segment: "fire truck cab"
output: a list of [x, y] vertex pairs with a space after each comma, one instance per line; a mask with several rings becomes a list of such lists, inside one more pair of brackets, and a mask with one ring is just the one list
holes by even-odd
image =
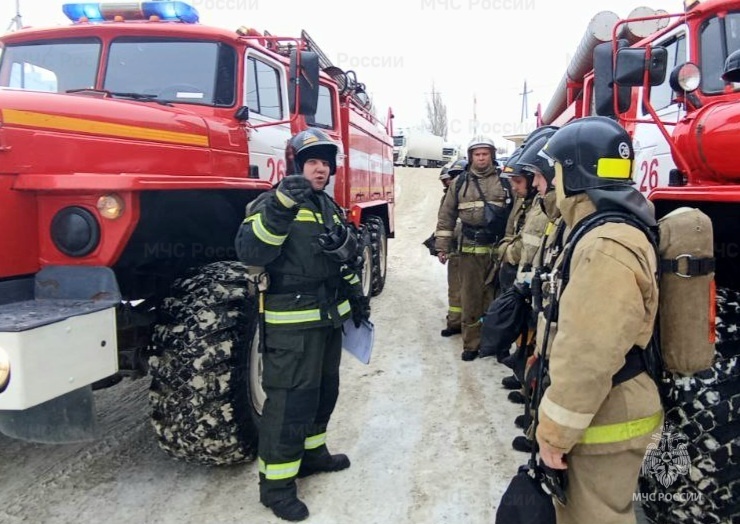
[[26, 28], [0, 37], [0, 266], [0, 433], [39, 442], [70, 442], [95, 437], [94, 388], [110, 386], [125, 377], [151, 376], [152, 423], [162, 448], [174, 457], [210, 464], [230, 464], [255, 457], [256, 421], [265, 398], [260, 385], [260, 331], [256, 298], [258, 282], [236, 258], [234, 239], [248, 203], [294, 169], [285, 149], [291, 135], [312, 125], [326, 131], [340, 144], [337, 173], [327, 190], [361, 232], [364, 263], [361, 274], [366, 295], [380, 294], [385, 282], [388, 237], [393, 237], [394, 187], [390, 120], [381, 124], [356, 73], [336, 69], [305, 32], [299, 37], [279, 37], [243, 27], [233, 31], [199, 25], [197, 10], [183, 1], [64, 4], [71, 25], [44, 29]]

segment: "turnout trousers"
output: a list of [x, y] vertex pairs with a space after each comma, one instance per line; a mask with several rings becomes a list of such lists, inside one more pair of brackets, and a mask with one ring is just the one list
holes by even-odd
[[484, 283], [494, 264], [489, 248], [485, 253], [464, 253], [459, 254], [462, 315], [462, 327], [463, 349], [467, 351], [476, 351], [480, 350], [481, 334], [481, 320], [493, 298], [493, 289]]
[[456, 330], [461, 328], [461, 323], [462, 309], [461, 305], [460, 265], [460, 255], [451, 255], [447, 262], [448, 303], [448, 311], [446, 319], [448, 329]]
[[567, 458], [568, 462], [568, 485], [566, 493], [569, 500], [565, 506], [555, 503], [557, 524], [582, 524], [587, 523], [610, 524], [636, 524], [633, 503], [633, 495], [637, 487], [639, 473], [645, 453], [644, 449], [634, 449], [608, 454], [599, 455], [581, 454], [569, 454]]
[[265, 331], [265, 348], [263, 354], [263, 388], [267, 396], [260, 421], [258, 454], [259, 460], [261, 501], [269, 504], [295, 494], [296, 490], [295, 480], [304, 454], [325, 450], [326, 429], [338, 398], [342, 335], [341, 327], [326, 326], [301, 329], [276, 329], [267, 325]]

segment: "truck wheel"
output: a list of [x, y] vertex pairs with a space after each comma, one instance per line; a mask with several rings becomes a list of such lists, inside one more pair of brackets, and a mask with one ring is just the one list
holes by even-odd
[[362, 294], [367, 297], [372, 296], [373, 286], [373, 250], [367, 229], [365, 226], [364, 233], [362, 236], [363, 240], [362, 255], [362, 273], [359, 278], [362, 282]]
[[155, 326], [152, 341], [153, 350], [149, 363], [152, 380], [149, 397], [152, 409], [151, 420], [161, 448], [172, 457], [210, 465], [224, 465], [253, 460], [256, 454], [257, 430], [255, 424], [264, 396], [259, 378], [259, 355], [252, 355], [256, 348], [258, 318], [256, 300], [249, 294], [245, 265], [235, 262], [218, 262], [201, 267], [173, 283], [171, 296], [163, 300], [160, 314], [164, 322]]
[[372, 252], [372, 275], [371, 290], [372, 296], [376, 296], [381, 293], [385, 285], [387, 266], [387, 235], [384, 223], [380, 217], [374, 216], [369, 216], [366, 224], [370, 235]]
[[[740, 292], [724, 288], [717, 288], [716, 359], [712, 367], [693, 376], [667, 379], [663, 382], [666, 418], [671, 434], [664, 432], [660, 446], [663, 459], [663, 475], [646, 470], [650, 459], [649, 453], [640, 475], [640, 493], [657, 500], [642, 499], [643, 510], [650, 521], [661, 524], [737, 522], [740, 517], [740, 416], [740, 332]], [[689, 464], [688, 471], [679, 469], [683, 461]]]

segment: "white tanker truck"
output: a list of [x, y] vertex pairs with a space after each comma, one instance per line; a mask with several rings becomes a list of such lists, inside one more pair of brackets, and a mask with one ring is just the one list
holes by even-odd
[[398, 166], [419, 167], [442, 167], [446, 162], [443, 152], [445, 143], [443, 138], [424, 131], [410, 130], [397, 135], [393, 136], [394, 148], [393, 153], [394, 165]]

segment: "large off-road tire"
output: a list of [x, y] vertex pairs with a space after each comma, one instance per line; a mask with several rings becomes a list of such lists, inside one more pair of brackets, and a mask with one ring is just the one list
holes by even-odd
[[384, 223], [380, 217], [370, 215], [367, 219], [366, 226], [370, 236], [370, 242], [372, 250], [372, 273], [371, 292], [372, 296], [376, 296], [381, 293], [385, 285], [387, 266], [387, 235]]
[[362, 292], [365, 297], [372, 297], [373, 269], [373, 251], [371, 243], [371, 240], [368, 228], [366, 226], [362, 228], [361, 240], [362, 238], [361, 251], [363, 262], [358, 275], [361, 281]]
[[[640, 490], [643, 508], [648, 519], [657, 524], [683, 524], [689, 522], [699, 524], [726, 524], [740, 522], [740, 365], [740, 292], [728, 289], [717, 289], [717, 350], [715, 364], [709, 369], [691, 377], [671, 378], [664, 381], [664, 402], [670, 435], [664, 432], [660, 445], [662, 468], [656, 475], [656, 469], [643, 467], [640, 478]], [[648, 466], [652, 457], [650, 450], [645, 460]]]
[[160, 447], [172, 457], [210, 465], [227, 465], [255, 459], [257, 438], [255, 399], [260, 398], [261, 382], [256, 377], [258, 359], [252, 358], [258, 323], [256, 300], [249, 292], [245, 265], [235, 262], [218, 262], [201, 267], [173, 283], [171, 296], [163, 300], [160, 313], [163, 322], [155, 326], [152, 341], [152, 355], [149, 360], [152, 381], [150, 391], [151, 419]]

